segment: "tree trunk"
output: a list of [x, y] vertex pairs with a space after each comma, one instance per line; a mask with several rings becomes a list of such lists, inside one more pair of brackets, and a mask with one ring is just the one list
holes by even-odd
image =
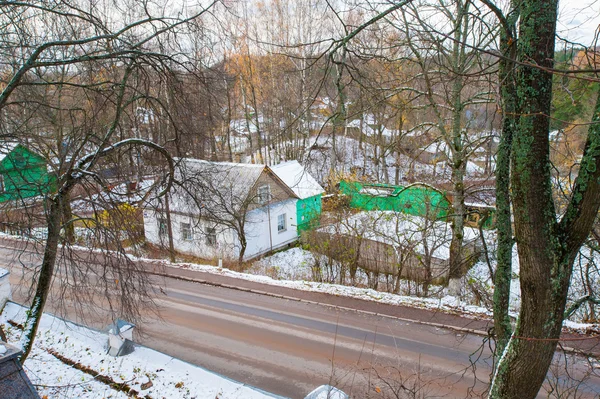
[[21, 365], [25, 362], [31, 351], [34, 339], [38, 329], [46, 302], [50, 291], [57, 254], [58, 246], [60, 238], [61, 222], [63, 218], [62, 210], [64, 209], [63, 200], [60, 195], [50, 201], [50, 207], [47, 218], [47, 223], [48, 233], [42, 262], [38, 277], [36, 291], [29, 310], [21, 340], [21, 345], [23, 353], [20, 359]]
[[497, 251], [497, 266], [493, 278], [495, 288], [493, 298], [494, 327], [496, 338], [495, 355], [499, 356], [504, 350], [512, 332], [509, 314], [510, 287], [512, 272], [512, 249], [513, 245], [511, 213], [510, 206], [510, 158], [512, 141], [516, 126], [516, 111], [515, 80], [513, 72], [514, 64], [513, 60], [516, 54], [516, 47], [514, 39], [515, 28], [514, 26], [518, 13], [514, 11], [508, 17], [510, 32], [501, 31], [501, 50], [506, 58], [500, 60], [499, 78], [501, 83], [502, 108], [503, 118], [502, 131], [497, 156], [496, 179], [496, 196], [497, 218], [496, 222], [498, 238]]
[[450, 246], [449, 263], [449, 282], [448, 287], [450, 295], [460, 296], [461, 291], [461, 279], [463, 271], [463, 258], [462, 254], [464, 237], [464, 223], [465, 207], [464, 202], [465, 198], [463, 165], [458, 166], [454, 164], [452, 171], [453, 188], [454, 190], [452, 200], [452, 237]]
[[[573, 258], [570, 253], [566, 252], [559, 236], [553, 199], [549, 161], [549, 144], [548, 140], [550, 104], [552, 95], [552, 75], [539, 68], [520, 66], [517, 71], [516, 97], [518, 102], [519, 129], [515, 132], [512, 149], [512, 186], [515, 227], [520, 263], [520, 282], [522, 294], [522, 303], [517, 325], [499, 361], [490, 390], [489, 398], [516, 399], [531, 399], [535, 398], [545, 378], [560, 335]], [[557, 0], [531, 0], [522, 3], [518, 55], [520, 60], [551, 68], [553, 64]]]
[[70, 244], [75, 244], [75, 227], [72, 218], [73, 218], [70, 199], [70, 195], [65, 194], [61, 202], [62, 206], [61, 214], [62, 212], [62, 221], [64, 228], [65, 243], [66, 242]]
[[455, 26], [452, 61], [453, 65], [453, 83], [451, 96], [452, 108], [452, 130], [450, 140], [446, 139], [446, 144], [450, 147], [451, 157], [453, 191], [452, 204], [452, 235], [449, 258], [449, 282], [448, 287], [450, 295], [460, 296], [462, 285], [460, 280], [462, 275], [463, 263], [462, 249], [464, 233], [465, 199], [464, 178], [467, 160], [465, 156], [465, 152], [463, 140], [462, 121], [463, 104], [462, 97], [462, 91], [464, 87], [464, 80], [463, 73], [465, 69], [465, 47], [462, 43], [467, 36], [469, 27], [468, 21], [469, 0], [463, 3], [459, 1], [457, 5], [457, 14]]
[[169, 193], [166, 193], [164, 199], [165, 203], [165, 207], [166, 217], [167, 228], [169, 251], [169, 256], [171, 263], [176, 263], [175, 251], [174, 246], [173, 232], [172, 225], [170, 208]]
[[247, 248], [247, 241], [245, 236], [246, 235], [242, 233], [239, 238], [240, 238], [240, 251], [238, 259], [238, 262], [240, 266], [243, 264], [243, 260], [245, 255], [245, 252]]

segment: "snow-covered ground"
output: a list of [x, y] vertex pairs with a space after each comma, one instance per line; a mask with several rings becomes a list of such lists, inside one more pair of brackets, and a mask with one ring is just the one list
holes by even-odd
[[[133, 353], [120, 357], [113, 357], [106, 354], [108, 338], [107, 334], [66, 322], [52, 316], [44, 314], [32, 352], [24, 364], [24, 369], [41, 396], [45, 398], [78, 398], [82, 399], [127, 398], [132, 397], [58, 359], [51, 353], [57, 353], [65, 358], [111, 379], [118, 384], [124, 383], [139, 393], [140, 398], [146, 395], [153, 398], [242, 399], [263, 399], [276, 397], [228, 379], [206, 370], [145, 347], [137, 346]], [[8, 319], [22, 324], [26, 317], [26, 309], [9, 301], [0, 317], [0, 321], [9, 338], [9, 342], [14, 343], [18, 342], [21, 331], [8, 323]], [[142, 389], [142, 384], [152, 385], [146, 389]]]

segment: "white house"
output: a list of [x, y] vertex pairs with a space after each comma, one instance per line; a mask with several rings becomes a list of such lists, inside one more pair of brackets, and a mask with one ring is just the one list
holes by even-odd
[[[209, 259], [217, 258], [246, 260], [285, 246], [297, 240], [297, 203], [298, 197], [293, 190], [278, 177], [268, 166], [262, 165], [201, 161], [193, 159], [179, 159], [175, 179], [182, 183], [174, 187], [168, 198], [174, 249], [178, 252]], [[144, 226], [147, 241], [168, 248], [168, 230], [165, 198], [144, 210]]]
[[325, 191], [320, 185], [304, 168], [297, 160], [290, 161], [281, 163], [270, 168], [285, 184], [293, 190], [298, 199], [296, 206], [298, 226], [299, 232], [312, 228], [320, 218], [321, 212], [321, 196]]

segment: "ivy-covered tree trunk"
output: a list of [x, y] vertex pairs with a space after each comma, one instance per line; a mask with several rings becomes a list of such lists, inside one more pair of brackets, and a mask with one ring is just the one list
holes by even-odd
[[[580, 247], [590, 232], [600, 204], [600, 125], [591, 124], [579, 172], [568, 207], [562, 220], [558, 221], [552, 195], [549, 142], [549, 117], [552, 92], [552, 76], [550, 70], [553, 66], [555, 32], [557, 13], [557, 0], [526, 0], [521, 2], [519, 33], [517, 46], [516, 93], [517, 102], [518, 128], [514, 133], [511, 158], [512, 170], [511, 177], [515, 232], [520, 264], [521, 308], [517, 324], [501, 356], [492, 381], [489, 398], [531, 399], [535, 398], [545, 378], [560, 336], [573, 262]], [[600, 104], [596, 103], [594, 121], [600, 121]]]

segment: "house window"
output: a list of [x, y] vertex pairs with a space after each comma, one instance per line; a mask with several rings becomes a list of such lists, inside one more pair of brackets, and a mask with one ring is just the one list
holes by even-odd
[[206, 241], [207, 245], [215, 246], [217, 243], [216, 229], [214, 228], [207, 228], [206, 231]]
[[168, 235], [167, 220], [164, 218], [158, 218], [157, 223], [158, 221], [158, 231], [159, 237], [164, 237]]
[[271, 196], [270, 193], [270, 186], [268, 185], [264, 185], [259, 187], [257, 191], [258, 197], [258, 202], [261, 204], [265, 204], [269, 201]]
[[285, 213], [277, 216], [277, 230], [278, 232], [282, 232], [286, 231], [287, 227], [286, 222], [286, 215]]
[[185, 240], [189, 241], [193, 239], [193, 236], [191, 227], [190, 223], [181, 223], [181, 237], [184, 241]]

